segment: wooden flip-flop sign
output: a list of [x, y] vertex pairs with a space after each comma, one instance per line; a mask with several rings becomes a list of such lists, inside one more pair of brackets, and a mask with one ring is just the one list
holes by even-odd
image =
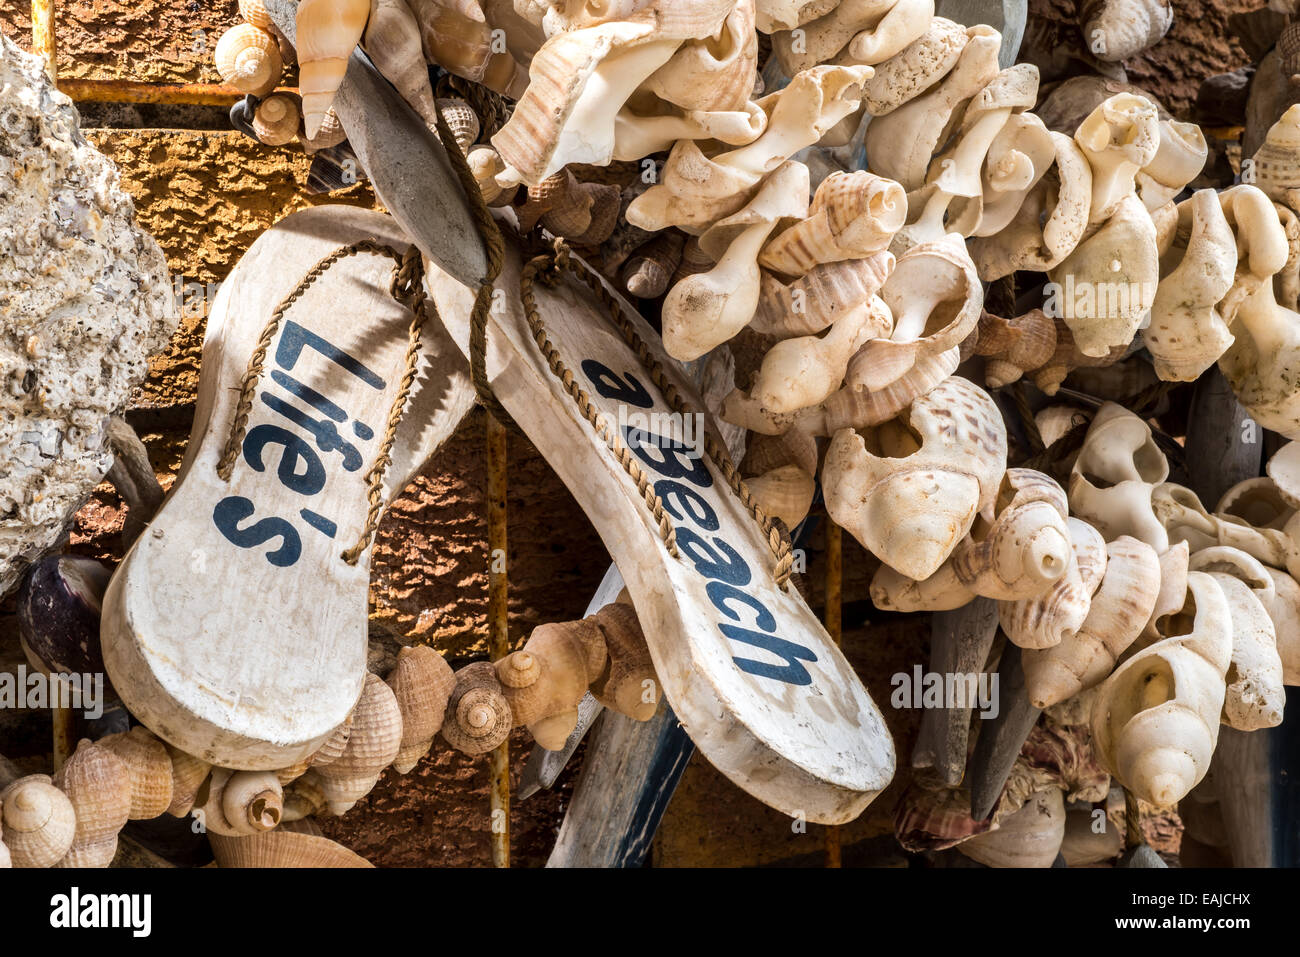
[[[642, 624], [665, 696], [697, 746], [716, 767], [749, 793], [788, 814], [821, 824], [851, 821], [888, 783], [894, 771], [894, 746], [878, 710], [849, 664], [795, 590], [776, 585], [768, 540], [714, 462], [683, 440], [691, 432], [685, 422], [675, 431], [654, 427], [680, 419], [611, 318], [586, 287], [568, 277], [553, 288], [535, 284], [537, 307], [553, 345], [594, 408], [629, 450], [659, 497], [675, 531], [678, 556], [673, 557], [644, 498], [613, 450], [552, 372], [534, 342], [520, 297], [521, 261], [515, 244], [507, 239], [508, 252], [489, 321], [486, 367], [496, 396], [532, 440], [589, 516], [623, 575]], [[475, 291], [430, 264], [427, 285], [452, 338], [468, 353], [470, 316]], [[695, 410], [704, 408], [692, 385], [663, 352], [652, 329], [621, 299], [622, 311], [677, 390]]]
[[[222, 767], [254, 769], [284, 768], [307, 756], [351, 713], [366, 675], [370, 473], [404, 377], [413, 313], [391, 296], [395, 263], [386, 256], [362, 252], [332, 264], [288, 307], [269, 343], [228, 479], [218, 474], [251, 358], [275, 309], [319, 262], [342, 247], [367, 240], [404, 252], [410, 243], [390, 216], [348, 207], [321, 207], [293, 214], [259, 237], [224, 283], [209, 317], [195, 423], [181, 474], [159, 513], [116, 571], [105, 599], [101, 629], [105, 661], [113, 683], [131, 712], [171, 744]], [[438, 322], [430, 318], [420, 331], [418, 371], [394, 440], [378, 504], [386, 505], [467, 414], [475, 401], [467, 365]]]

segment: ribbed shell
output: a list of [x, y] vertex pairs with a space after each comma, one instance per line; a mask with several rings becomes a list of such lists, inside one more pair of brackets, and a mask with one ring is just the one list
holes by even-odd
[[510, 654], [496, 663], [496, 669], [515, 724], [525, 724], [541, 746], [553, 750], [561, 748], [577, 722], [577, 706], [590, 684], [598, 678], [605, 667], [606, 655], [603, 634], [591, 618], [579, 621], [545, 624], [534, 630], [521, 651]]
[[673, 275], [681, 261], [685, 237], [679, 230], [668, 230], [658, 234], [629, 257], [624, 268], [626, 289], [632, 296], [645, 299], [656, 299], [666, 292]]
[[953, 348], [934, 355], [924, 355], [915, 362], [907, 372], [882, 388], [870, 389], [857, 383], [865, 367], [874, 361], [874, 356], [860, 353], [849, 363], [845, 385], [825, 401], [825, 434], [832, 435], [841, 428], [863, 429], [883, 422], [897, 415], [917, 399], [925, 396], [955, 373], [960, 361], [959, 349]]
[[649, 720], [656, 713], [661, 691], [647, 643], [634, 607], [618, 600], [599, 609], [592, 619], [601, 632], [608, 655], [608, 667], [591, 685], [592, 694], [606, 707], [639, 721]]
[[763, 274], [758, 307], [750, 326], [754, 331], [783, 338], [818, 333], [870, 300], [883, 286], [895, 264], [894, 256], [887, 252], [877, 252], [864, 257], [817, 265], [787, 286], [770, 274]]
[[738, 111], [743, 109], [753, 90], [757, 74], [758, 38], [754, 28], [755, 18], [755, 0], [739, 0], [728, 16], [719, 34], [689, 40], [643, 84], [643, 88], [685, 110], [716, 111]]
[[333, 762], [343, 753], [350, 735], [354, 716], [350, 714], [347, 719], [336, 728], [326, 740], [308, 759], [309, 767], [318, 768]]
[[397, 664], [386, 680], [393, 692], [402, 718], [402, 734], [398, 753], [393, 763], [394, 769], [403, 774], [409, 772], [428, 751], [443, 722], [447, 704], [455, 685], [455, 674], [442, 656], [427, 645], [403, 647], [398, 655]]
[[239, 0], [238, 6], [240, 14], [247, 23], [264, 30], [270, 30], [272, 26], [272, 20], [262, 0]]
[[979, 321], [976, 354], [986, 357], [986, 384], [991, 388], [1002, 388], [1020, 379], [1024, 373], [1036, 370], [1047, 363], [1055, 353], [1057, 343], [1055, 322], [1039, 308], [1017, 317], [1005, 318], [983, 311]]
[[1106, 565], [1105, 544], [1100, 534], [1088, 524], [1071, 517], [1068, 522], [1075, 561], [1066, 574], [1044, 593], [1033, 598], [1009, 602], [999, 602], [999, 620], [1002, 628], [1012, 642], [1022, 648], [1037, 649], [1053, 647], [1082, 627], [1090, 608], [1092, 595], [1102, 581]]
[[13, 868], [40, 868], [51, 867], [61, 860], [72, 846], [76, 829], [76, 815], [70, 800], [44, 775], [31, 775], [17, 780], [0, 792], [0, 801], [3, 805], [3, 840], [9, 851]]
[[456, 685], [448, 702], [446, 714], [440, 732], [449, 745], [467, 754], [481, 754], [492, 750], [506, 740], [514, 723], [510, 705], [504, 693], [503, 687], [492, 664], [488, 662], [475, 662], [456, 671]]
[[214, 54], [215, 64], [223, 80], [241, 91], [261, 97], [275, 88], [284, 69], [277, 39], [265, 30], [244, 22], [237, 25], [224, 33], [219, 40]]
[[361, 39], [370, 9], [369, 0], [301, 0], [296, 11], [296, 46], [299, 69], [299, 86], [306, 133], [310, 137], [316, 136], [345, 73], [348, 59]]
[[291, 94], [275, 94], [262, 100], [255, 110], [252, 126], [259, 140], [266, 145], [275, 146], [288, 144], [297, 137], [301, 121], [301, 111], [297, 100]]
[[481, 130], [480, 119], [467, 102], [459, 98], [439, 98], [437, 102], [437, 109], [446, 123], [462, 153], [467, 153], [479, 137]]
[[1272, 199], [1279, 202], [1287, 202], [1286, 190], [1300, 188], [1300, 104], [1294, 104], [1269, 129], [1264, 141], [1254, 155], [1253, 166], [1254, 184]]
[[346, 747], [338, 759], [315, 769], [331, 813], [341, 816], [372, 789], [383, 771], [398, 755], [402, 738], [402, 715], [392, 689], [375, 675], [368, 673], [361, 697], [353, 713], [352, 729]]
[[93, 868], [108, 867], [116, 852], [118, 834], [128, 821], [131, 808], [131, 777], [127, 766], [109, 749], [82, 739], [76, 750], [54, 777], [54, 785], [65, 793], [75, 812], [76, 828], [72, 845], [58, 866]]
[[124, 733], [111, 734], [100, 739], [99, 744], [112, 750], [125, 764], [131, 777], [131, 820], [150, 820], [166, 812], [172, 802], [172, 764], [167, 749], [161, 740], [143, 726], [137, 726]]
[[365, 868], [374, 866], [359, 855], [327, 838], [289, 831], [276, 830], [256, 835], [235, 837], [209, 833], [209, 840], [219, 867], [226, 868]]
[[893, 236], [905, 223], [907, 212], [906, 194], [899, 184], [866, 171], [836, 172], [827, 177], [816, 190], [807, 218], [790, 227], [767, 243], [759, 257], [760, 265], [786, 275], [799, 276], [821, 263], [863, 258], [887, 249]]

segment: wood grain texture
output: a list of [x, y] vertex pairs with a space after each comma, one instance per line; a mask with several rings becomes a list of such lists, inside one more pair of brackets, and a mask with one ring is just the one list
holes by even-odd
[[[489, 322], [487, 369], [498, 398], [538, 447], [586, 511], [624, 577], [646, 635], [657, 672], [669, 702], [702, 753], [735, 783], [772, 806], [817, 823], [840, 823], [855, 818], [891, 779], [894, 768], [893, 744], [879, 712], [848, 663], [795, 590], [779, 591], [772, 578], [773, 559], [759, 528], [713, 465], [654, 435], [639, 442], [637, 456], [652, 481], [692, 480], [692, 505], [685, 505], [678, 486], [677, 506], [691, 511], [676, 522], [680, 557], [671, 557], [634, 483], [549, 370], [531, 338], [519, 296], [520, 261], [512, 245], [498, 286], [503, 292]], [[600, 414], [611, 424], [630, 412], [670, 414], [670, 408], [603, 309], [577, 281], [567, 277], [555, 290], [537, 285], [537, 301], [552, 341]], [[429, 289], [454, 339], [467, 350], [473, 291], [431, 267]], [[687, 376], [673, 369], [653, 330], [636, 316], [633, 322], [682, 395], [696, 410], [703, 407]]]
[[1029, 734], [1042, 712], [1030, 704], [1026, 687], [1020, 648], [1008, 642], [1002, 653], [998, 669], [998, 712], [996, 716], [983, 722], [970, 763], [972, 817], [977, 820], [985, 820], [996, 806], [1011, 770]]
[[[256, 342], [273, 311], [313, 265], [340, 247], [367, 238], [404, 250], [408, 245], [395, 221], [378, 213], [346, 207], [319, 207], [287, 217], [257, 240], [223, 286], [209, 319], [195, 423], [179, 477], [151, 526], [121, 563], [105, 596], [102, 636], [108, 673], [133, 714], [175, 746], [223, 767], [257, 769], [282, 768], [308, 755], [353, 708], [365, 676], [369, 548], [353, 566], [340, 557], [360, 536], [367, 512], [366, 473], [374, 460], [404, 367], [411, 313], [389, 296], [392, 260], [368, 253], [338, 262], [290, 308], [270, 345], [241, 451], [229, 483], [217, 476], [216, 465], [230, 431], [238, 389]], [[390, 502], [469, 411], [474, 401], [466, 363], [432, 317], [423, 328], [419, 371], [384, 478], [383, 499]]]

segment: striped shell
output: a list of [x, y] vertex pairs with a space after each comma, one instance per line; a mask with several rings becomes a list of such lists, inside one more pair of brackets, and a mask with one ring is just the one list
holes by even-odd
[[72, 844], [59, 866], [93, 868], [108, 867], [116, 854], [118, 834], [127, 823], [131, 807], [131, 779], [127, 767], [111, 750], [83, 739], [73, 754], [56, 774], [53, 783], [66, 794], [75, 812], [76, 828]]
[[1055, 646], [1082, 627], [1090, 608], [1092, 596], [1103, 579], [1107, 559], [1105, 544], [1100, 534], [1088, 524], [1072, 517], [1068, 519], [1074, 561], [1063, 577], [1044, 593], [1034, 598], [999, 602], [999, 619], [1002, 629], [1013, 643], [1024, 649], [1039, 649]]

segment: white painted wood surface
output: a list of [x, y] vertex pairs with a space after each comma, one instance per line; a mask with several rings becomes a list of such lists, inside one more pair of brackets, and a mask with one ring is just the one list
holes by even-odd
[[[209, 317], [194, 427], [180, 475], [156, 518], [118, 568], [105, 599], [101, 634], [110, 678], [131, 712], [162, 737], [188, 752], [230, 769], [284, 768], [311, 753], [354, 707], [366, 673], [369, 547], [352, 567], [340, 555], [356, 542], [366, 522], [366, 474], [375, 457], [403, 370], [411, 314], [389, 296], [392, 260], [366, 253], [338, 262], [289, 310], [269, 348], [242, 448], [228, 483], [215, 470], [230, 431], [240, 383], [259, 335], [276, 307], [315, 263], [340, 247], [368, 237], [403, 251], [409, 244], [393, 219], [373, 211], [338, 206], [314, 208], [289, 216], [258, 238], [223, 285]], [[400, 428], [384, 484], [389, 502], [467, 414], [475, 400], [466, 362], [433, 318], [424, 325], [419, 375]]]
[[[487, 367], [497, 396], [566, 484], [596, 528], [627, 583], [667, 699], [699, 749], [724, 774], [755, 797], [788, 814], [821, 823], [842, 823], [854, 819], [892, 778], [895, 760], [893, 743], [878, 710], [849, 664], [792, 586], [782, 593], [772, 579], [773, 558], [756, 523], [708, 460], [659, 454], [666, 442], [647, 438], [639, 458], [651, 481], [678, 482], [659, 491], [680, 515], [675, 521], [681, 557], [671, 558], [634, 484], [547, 367], [530, 335], [519, 297], [520, 258], [512, 246], [498, 287], [501, 291], [489, 325]], [[578, 281], [568, 278], [554, 291], [537, 284], [537, 299], [551, 338], [579, 383], [611, 425], [634, 413], [670, 413], [670, 409], [602, 307]], [[473, 291], [431, 266], [429, 287], [452, 337], [467, 351]], [[703, 407], [687, 376], [671, 367], [652, 329], [638, 318], [636, 327], [694, 408]], [[670, 462], [657, 470], [654, 460]]]

